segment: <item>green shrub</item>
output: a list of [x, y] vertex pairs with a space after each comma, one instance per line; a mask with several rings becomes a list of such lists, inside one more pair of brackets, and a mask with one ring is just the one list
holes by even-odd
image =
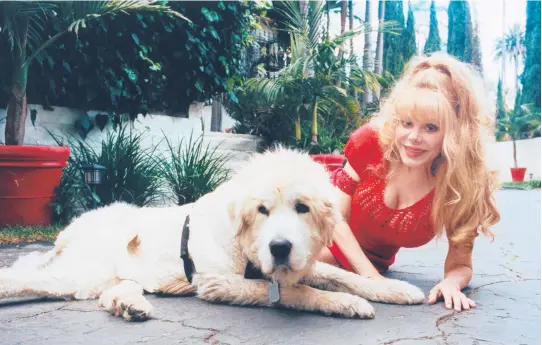
[[170, 199], [177, 204], [181, 205], [194, 202], [202, 196], [214, 190], [217, 186], [226, 181], [229, 177], [229, 170], [224, 166], [230, 157], [229, 155], [217, 155], [215, 149], [203, 145], [203, 135], [194, 141], [191, 135], [185, 146], [183, 139], [176, 147], [166, 138], [168, 148], [167, 155], [162, 161], [161, 166], [161, 173], [165, 181], [167, 188], [167, 194]]
[[[156, 205], [168, 199], [179, 205], [194, 202], [203, 195], [212, 191], [229, 178], [229, 171], [225, 166], [230, 156], [229, 154], [216, 154], [216, 150], [203, 145], [203, 138], [183, 140], [176, 147], [166, 137], [167, 151], [163, 154], [157, 154], [156, 146], [148, 149], [142, 148], [142, 134], [135, 135], [128, 132], [125, 126], [117, 132], [111, 131], [101, 143], [101, 150], [98, 152], [83, 140], [76, 138], [68, 140], [72, 150], [68, 163], [63, 172], [60, 184], [55, 193], [55, 199], [52, 203], [55, 223], [66, 224], [74, 217], [92, 208], [95, 200], [98, 206], [104, 206], [119, 201], [142, 206], [151, 206]], [[106, 167], [102, 184], [96, 187], [96, 193], [84, 182], [83, 165], [98, 164]], [[64, 141], [53, 135], [59, 145], [65, 145]]]
[[[62, 223], [68, 222], [72, 217], [83, 211], [91, 209], [95, 200], [99, 206], [109, 205], [114, 202], [125, 202], [141, 206], [155, 205], [160, 201], [161, 191], [163, 182], [160, 176], [160, 164], [153, 156], [155, 149], [145, 149], [141, 147], [142, 134], [134, 135], [128, 132], [125, 126], [120, 128], [118, 132], [109, 132], [106, 138], [101, 142], [101, 150], [98, 152], [85, 141], [76, 138], [70, 139], [71, 153], [67, 166], [64, 170], [60, 185], [56, 192], [56, 198], [53, 203], [56, 220]], [[102, 183], [96, 187], [96, 193], [92, 192], [89, 186], [84, 183], [83, 165], [99, 164], [105, 167]], [[61, 140], [56, 139], [59, 144], [63, 145]]]

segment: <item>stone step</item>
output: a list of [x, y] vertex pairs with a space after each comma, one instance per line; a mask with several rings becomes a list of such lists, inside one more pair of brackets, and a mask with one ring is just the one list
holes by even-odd
[[204, 134], [204, 141], [205, 145], [209, 144], [210, 147], [217, 147], [221, 150], [248, 151], [256, 151], [263, 141], [258, 137], [250, 135], [237, 134], [225, 133], [212, 132]]

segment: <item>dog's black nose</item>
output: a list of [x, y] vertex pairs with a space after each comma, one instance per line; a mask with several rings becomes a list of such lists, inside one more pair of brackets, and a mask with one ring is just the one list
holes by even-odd
[[286, 259], [289, 255], [291, 251], [292, 245], [291, 241], [285, 240], [273, 240], [270, 244], [270, 251], [273, 256], [277, 259]]

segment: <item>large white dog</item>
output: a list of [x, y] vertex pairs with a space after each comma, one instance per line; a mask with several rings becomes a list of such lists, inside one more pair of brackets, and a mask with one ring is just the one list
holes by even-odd
[[70, 299], [99, 299], [99, 304], [112, 314], [136, 321], [152, 317], [152, 306], [144, 296], [144, 292], [185, 295], [195, 293], [201, 299], [245, 305], [274, 306], [314, 311], [351, 317], [373, 318], [374, 310], [367, 300], [401, 304], [417, 304], [423, 301], [424, 293], [416, 287], [400, 280], [373, 281], [315, 260], [322, 247], [330, 243], [334, 226], [340, 214], [337, 198], [338, 192], [330, 182], [325, 168], [305, 154], [285, 149], [277, 149], [253, 157], [242, 170], [225, 183], [193, 204], [166, 208], [139, 208], [124, 204], [116, 204], [83, 214], [59, 234], [53, 249], [45, 253], [32, 253], [16, 261], [12, 267], [0, 269], [0, 297], [37, 295]]

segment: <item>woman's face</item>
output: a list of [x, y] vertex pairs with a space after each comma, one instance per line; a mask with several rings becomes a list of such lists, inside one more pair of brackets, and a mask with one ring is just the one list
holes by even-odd
[[429, 167], [434, 159], [438, 156], [442, 149], [444, 137], [444, 131], [435, 123], [423, 121], [416, 121], [408, 117], [406, 117], [399, 121], [396, 130], [396, 143], [402, 162], [408, 167], [412, 168], [425, 167]]

